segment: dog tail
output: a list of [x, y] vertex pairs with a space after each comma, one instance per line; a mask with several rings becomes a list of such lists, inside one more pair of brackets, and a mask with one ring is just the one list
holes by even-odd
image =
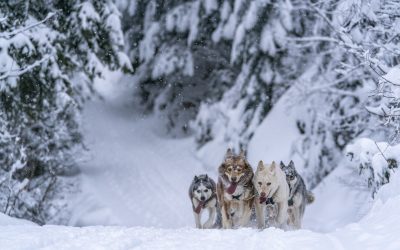
[[307, 191], [306, 197], [307, 203], [308, 204], [310, 204], [314, 202], [315, 201], [315, 197], [313, 193], [311, 191]]

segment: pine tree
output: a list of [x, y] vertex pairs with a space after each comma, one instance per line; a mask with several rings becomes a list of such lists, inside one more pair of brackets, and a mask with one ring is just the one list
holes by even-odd
[[84, 100], [93, 94], [91, 82], [106, 68], [115, 69], [121, 68], [130, 69], [129, 61], [122, 51], [124, 43], [119, 21], [119, 12], [111, 1], [36, 1], [0, 2], [0, 59], [1, 63], [0, 76], [0, 119], [2, 123], [0, 132], [1, 154], [0, 206], [4, 212], [13, 216], [32, 220], [42, 224], [47, 222], [62, 223], [67, 219], [64, 214], [66, 203], [65, 196], [71, 184], [62, 177], [71, 173], [76, 166], [82, 147], [82, 138], [80, 124], [80, 112]]

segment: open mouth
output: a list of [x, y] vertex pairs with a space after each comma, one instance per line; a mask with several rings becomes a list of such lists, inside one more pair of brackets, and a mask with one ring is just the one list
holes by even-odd
[[226, 191], [227, 191], [228, 194], [233, 194], [236, 190], [238, 184], [236, 182], [232, 182]]
[[265, 203], [267, 201], [267, 197], [265, 195], [264, 197], [260, 197], [259, 200], [260, 204]]

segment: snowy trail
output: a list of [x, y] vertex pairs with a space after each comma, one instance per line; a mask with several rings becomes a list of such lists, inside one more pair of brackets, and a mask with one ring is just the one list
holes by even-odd
[[71, 224], [78, 225], [111, 225], [138, 226], [151, 226], [167, 228], [187, 226], [192, 224], [191, 206], [187, 194], [187, 189], [194, 175], [204, 172], [200, 164], [193, 155], [194, 149], [191, 139], [176, 139], [160, 138], [157, 132], [157, 120], [153, 118], [140, 119], [137, 115], [127, 109], [115, 108], [104, 103], [98, 102], [87, 106], [84, 114], [85, 118], [86, 143], [90, 150], [91, 159], [82, 166], [82, 184], [83, 196], [78, 199]]
[[398, 238], [400, 231], [400, 217], [398, 210], [400, 203], [400, 197], [398, 189], [391, 188], [392, 192], [398, 194], [384, 202], [380, 199], [370, 213], [358, 223], [350, 224], [331, 233], [319, 233], [306, 230], [291, 231], [285, 232], [279, 229], [271, 228], [262, 231], [246, 228], [235, 230], [200, 230], [191, 228], [169, 229], [134, 227], [129, 228], [125, 227], [99, 226], [87, 227], [45, 226], [41, 227], [33, 225], [29, 222], [25, 222], [15, 219], [0, 217], [0, 250], [11, 250], [54, 249], [60, 250], [67, 249], [102, 249], [106, 250], [131, 249], [172, 249], [181, 250], [186, 249], [195, 250], [218, 249], [240, 250], [245, 249], [276, 249], [280, 250], [291, 249], [340, 249], [362, 250], [367, 249], [382, 249], [395, 250], [400, 249], [400, 242]]
[[[225, 146], [217, 146], [199, 156], [192, 138], [180, 139], [172, 139], [163, 137], [159, 131], [161, 126], [155, 117], [141, 117], [134, 112], [120, 105], [111, 105], [104, 102], [95, 102], [87, 105], [84, 114], [84, 124], [86, 145], [90, 150], [90, 159], [82, 165], [81, 187], [82, 191], [72, 205], [74, 209], [70, 225], [79, 226], [106, 225], [154, 227], [161, 228], [178, 228], [187, 226], [192, 227], [194, 222], [187, 190], [194, 174], [207, 173], [216, 179], [216, 172], [217, 166], [225, 150]], [[346, 174], [344, 169], [337, 169], [314, 190], [316, 197], [316, 202], [307, 207], [304, 219], [304, 228], [320, 232], [329, 232], [352, 222], [358, 221], [367, 211], [359, 208], [370, 207], [362, 205], [367, 201], [369, 194], [360, 192], [342, 184], [338, 179]], [[250, 156], [251, 164], [255, 165], [258, 160], [270, 155], [258, 150], [250, 148]], [[268, 135], [261, 135], [260, 138], [268, 138]], [[285, 119], [276, 119], [278, 122]]]

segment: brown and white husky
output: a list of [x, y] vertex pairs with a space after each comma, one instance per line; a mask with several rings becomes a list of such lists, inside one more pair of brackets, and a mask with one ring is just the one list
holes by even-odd
[[226, 229], [248, 226], [251, 215], [254, 196], [254, 192], [252, 180], [254, 174], [252, 168], [246, 159], [243, 151], [238, 155], [233, 154], [232, 150], [228, 149], [223, 161], [218, 170], [219, 174], [219, 177], [217, 185], [217, 194], [220, 205], [222, 220], [222, 227]]

